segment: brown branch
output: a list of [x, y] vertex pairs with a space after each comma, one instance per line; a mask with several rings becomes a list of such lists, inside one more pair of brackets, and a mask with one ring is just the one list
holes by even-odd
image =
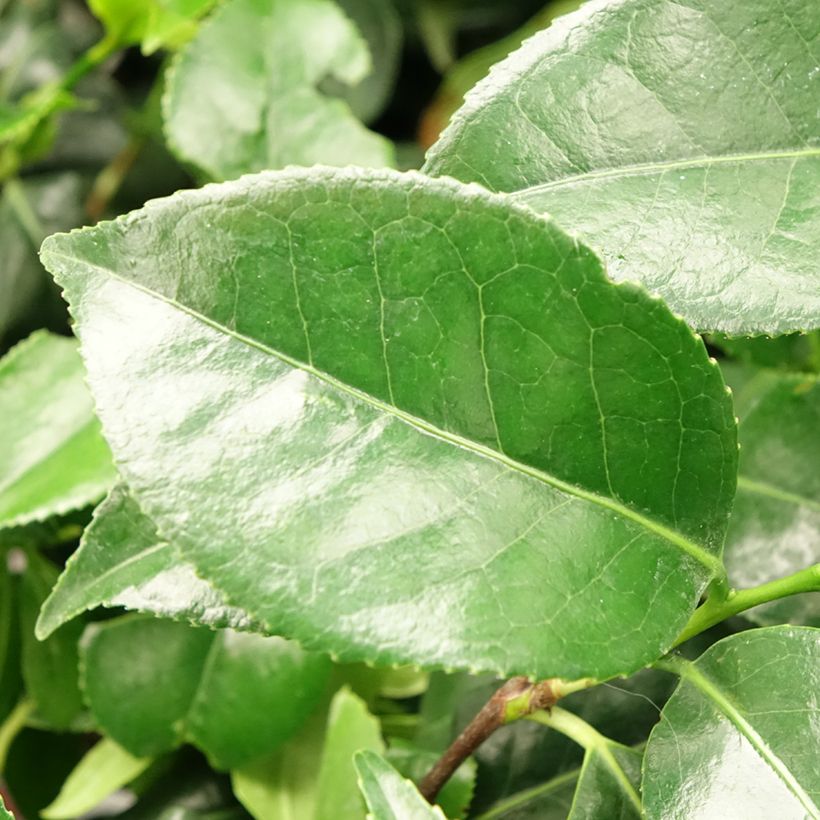
[[550, 709], [565, 692], [561, 685], [564, 681], [548, 680], [534, 684], [525, 677], [514, 677], [500, 687], [444, 753], [420, 783], [419, 790], [430, 803], [434, 802], [440, 790], [462, 763], [488, 738], [500, 727], [540, 709]]

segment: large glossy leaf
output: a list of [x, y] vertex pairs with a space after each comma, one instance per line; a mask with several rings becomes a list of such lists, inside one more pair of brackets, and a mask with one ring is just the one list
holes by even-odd
[[100, 606], [124, 608], [207, 625], [215, 628], [260, 629], [244, 611], [228, 605], [219, 591], [197, 575], [191, 564], [184, 559], [174, 547], [160, 538], [153, 523], [144, 515], [123, 485], [117, 485], [95, 512], [93, 520], [83, 534], [79, 549], [69, 558], [64, 571], [42, 607], [36, 628], [37, 637], [44, 639], [60, 626], [82, 612]]
[[135, 756], [151, 756], [189, 740], [202, 749], [217, 768], [239, 766], [274, 749], [297, 730], [323, 694], [330, 667], [326, 657], [305, 653], [296, 645], [278, 638], [268, 638], [225, 630], [216, 632], [161, 619], [130, 616], [89, 627], [83, 645], [83, 686], [90, 709], [103, 731]]
[[733, 414], [719, 373], [687, 326], [635, 286], [610, 284], [593, 254], [548, 221], [477, 188], [395, 172], [323, 169], [262, 175], [173, 197], [98, 228], [48, 239], [41, 254], [71, 300], [101, 418], [125, 479], [142, 509], [207, 579], [269, 629], [350, 660], [452, 665], [526, 674], [605, 677], [632, 671], [669, 646], [715, 571], [735, 481], [736, 446]]
[[444, 820], [444, 815], [439, 807], [428, 804], [411, 782], [403, 778], [391, 765], [375, 752], [362, 751], [355, 755], [355, 764], [359, 774], [361, 790], [370, 811], [368, 817], [372, 820]]
[[[798, 571], [820, 561], [820, 413], [820, 385], [817, 378], [809, 375], [761, 374], [748, 383], [740, 395], [744, 410], [739, 431], [741, 444], [737, 495], [727, 537], [725, 558], [730, 579], [736, 587], [752, 587]], [[820, 594], [806, 593], [779, 600], [747, 612], [744, 616], [762, 624], [790, 622], [820, 626]]]
[[361, 126], [343, 101], [321, 95], [316, 85], [328, 74], [352, 86], [371, 70], [367, 47], [351, 21], [329, 0], [229, 0], [204, 24], [196, 38], [181, 53], [169, 75], [164, 107], [167, 138], [181, 159], [192, 162], [215, 179], [229, 179], [247, 172], [291, 165], [352, 164], [376, 167], [393, 164], [390, 142]]
[[647, 818], [685, 818], [689, 820], [723, 817], [743, 817], [752, 820], [775, 817], [784, 820], [820, 817], [820, 770], [817, 766], [817, 751], [820, 740], [817, 706], [818, 674], [820, 667], [820, 630], [804, 627], [781, 626], [744, 632], [719, 641], [696, 662], [680, 662], [681, 684], [663, 710], [663, 717], [650, 736], [644, 767], [643, 792]]
[[0, 361], [0, 417], [4, 419], [0, 439], [0, 528], [20, 527], [91, 504], [103, 496], [116, 477], [109, 450], [101, 436], [89, 393], [84, 381], [84, 368], [73, 340], [38, 332], [17, 346]]
[[820, 326], [820, 292], [817, 261], [820, 256], [820, 121], [818, 117], [820, 33], [820, 5], [793, 0], [774, 6], [767, 0], [730, 4], [715, 0], [596, 0], [528, 41], [477, 86], [429, 155], [425, 171], [479, 182], [498, 191], [519, 191], [524, 202], [579, 230], [604, 254], [613, 278], [643, 281], [696, 327], [737, 333], [784, 332]]

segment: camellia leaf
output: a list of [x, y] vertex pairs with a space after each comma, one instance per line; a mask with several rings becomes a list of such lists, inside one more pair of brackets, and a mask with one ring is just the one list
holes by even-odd
[[[763, 373], [748, 382], [739, 398], [745, 409], [741, 414], [738, 489], [726, 542], [726, 562], [732, 584], [738, 587], [751, 587], [791, 574], [820, 561], [820, 437], [820, 383], [816, 377], [804, 374]], [[763, 625], [789, 622], [820, 626], [820, 594], [805, 593], [781, 599], [745, 612], [743, 616]]]
[[818, 47], [820, 43], [820, 4], [789, 1], [774, 8], [768, 0], [729, 4], [716, 0], [615, 0], [595, 0], [553, 24], [496, 67], [467, 97], [464, 105], [428, 156], [425, 172], [479, 182], [496, 191], [519, 192], [521, 200], [579, 230], [604, 255], [613, 278], [643, 281], [697, 328], [734, 333], [780, 333], [820, 326], [820, 284], [817, 261], [820, 256], [820, 143]]
[[421, 795], [410, 781], [403, 778], [383, 757], [372, 751], [362, 751], [355, 754], [355, 765], [359, 775], [361, 790], [370, 811], [368, 817], [374, 820], [444, 820], [445, 816], [438, 806], [431, 806]]
[[780, 626], [746, 631], [717, 642], [694, 663], [680, 660], [674, 665], [682, 681], [663, 711], [662, 719], [653, 730], [646, 751], [643, 780], [644, 806], [648, 819], [678, 817], [693, 820], [722, 817], [776, 818], [784, 820], [820, 817], [820, 770], [817, 766], [817, 749], [820, 742], [816, 697], [820, 664], [820, 630], [807, 627]]
[[86, 754], [67, 778], [57, 798], [41, 812], [41, 816], [47, 820], [70, 820], [85, 814], [118, 789], [131, 782], [151, 764], [153, 758], [136, 758], [108, 738], [103, 738]]
[[389, 171], [314, 169], [265, 174], [160, 200], [115, 222], [46, 240], [41, 256], [65, 289], [74, 313], [98, 407], [124, 477], [141, 508], [202, 574], [268, 629], [348, 660], [457, 666], [544, 677], [608, 677], [641, 667], [667, 648], [685, 623], [708, 580], [722, 571], [719, 555], [736, 477], [734, 414], [719, 372], [687, 326], [637, 287], [608, 283], [597, 258], [549, 221], [481, 189]]
[[36, 635], [43, 640], [60, 626], [82, 612], [102, 605], [152, 613], [161, 617], [185, 620], [218, 628], [251, 629], [260, 630], [245, 612], [227, 604], [222, 594], [206, 581], [198, 577], [192, 566], [181, 557], [176, 549], [159, 537], [153, 524], [142, 512], [123, 485], [117, 485], [95, 512], [93, 520], [83, 534], [79, 548], [69, 559], [62, 575], [43, 606], [36, 627]]
[[293, 734], [321, 698], [331, 666], [326, 657], [303, 652], [296, 644], [277, 638], [195, 628], [172, 621], [138, 616], [128, 616], [88, 627], [83, 644], [83, 686], [90, 709], [104, 732], [136, 757], [151, 756], [170, 749], [187, 739], [203, 750], [218, 769], [239, 766], [270, 751]]
[[18, 527], [66, 513], [98, 501], [114, 481], [115, 473], [108, 448], [100, 433], [89, 392], [84, 382], [84, 369], [74, 341], [39, 331], [19, 344], [0, 361], [0, 418], [4, 419], [0, 438], [0, 529]]
[[194, 163], [214, 179], [229, 179], [247, 172], [291, 165], [312, 165], [318, 162], [343, 165], [383, 166], [393, 164], [391, 143], [362, 126], [342, 100], [323, 96], [316, 85], [328, 74], [352, 86], [368, 74], [371, 65], [366, 45], [352, 23], [331, 0], [228, 0], [202, 27], [196, 38], [181, 52], [169, 74], [164, 102], [165, 127], [169, 143], [181, 159]]
[[0, 795], [0, 820], [15, 820], [12, 814], [8, 812], [3, 801], [2, 795]]

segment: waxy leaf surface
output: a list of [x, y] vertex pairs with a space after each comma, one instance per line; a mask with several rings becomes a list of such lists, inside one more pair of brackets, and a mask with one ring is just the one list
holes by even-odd
[[222, 594], [206, 581], [198, 577], [192, 565], [184, 559], [174, 547], [160, 538], [153, 523], [143, 514], [125, 486], [117, 485], [97, 509], [91, 523], [84, 532], [78, 550], [70, 557], [62, 574], [42, 607], [36, 628], [39, 639], [45, 638], [61, 625], [82, 612], [99, 606], [112, 607], [118, 606], [167, 618], [190, 621], [216, 628], [260, 629], [245, 612], [227, 604]]
[[637, 287], [608, 282], [596, 257], [549, 221], [478, 188], [387, 171], [317, 169], [266, 174], [176, 195], [112, 223], [49, 239], [41, 252], [71, 301], [100, 415], [125, 480], [142, 510], [207, 580], [269, 630], [350, 660], [475, 668], [537, 676], [603, 677], [632, 671], [658, 656], [681, 629], [709, 578], [722, 569], [719, 556], [735, 482], [736, 440], [730, 401], [718, 370], [687, 326]]
[[[737, 588], [753, 587], [793, 573], [820, 562], [820, 383], [816, 377], [803, 374], [770, 374], [760, 374], [746, 386], [739, 396], [743, 406], [739, 431], [741, 445], [737, 493], [726, 542], [725, 559], [731, 582]], [[820, 626], [820, 593], [812, 592], [788, 597], [748, 611], [743, 616], [764, 625], [788, 622]]]
[[203, 750], [217, 769], [238, 766], [269, 752], [296, 732], [323, 694], [331, 666], [326, 657], [303, 652], [296, 644], [280, 639], [240, 633], [229, 630], [214, 631], [160, 619], [128, 616], [89, 627], [82, 644], [83, 686], [88, 705], [102, 730], [136, 757], [156, 755], [189, 740]]
[[353, 24], [331, 0], [228, 0], [202, 27], [196, 38], [181, 52], [170, 74], [163, 108], [168, 141], [181, 159], [194, 163], [215, 179], [229, 179], [250, 171], [321, 163], [342, 165], [383, 166], [392, 164], [392, 147], [386, 139], [368, 130], [357, 120], [344, 101], [324, 96], [316, 86], [328, 74], [352, 86], [368, 74], [371, 66], [366, 45]]
[[113, 483], [116, 475], [108, 448], [100, 433], [89, 392], [84, 381], [84, 369], [75, 341], [39, 331], [14, 348], [0, 362], [0, 418], [4, 419], [0, 433], [0, 529], [19, 527], [68, 513], [97, 501]]
[[616, 743], [607, 742], [587, 751], [579, 777], [571, 808], [567, 820], [640, 820], [641, 816], [639, 790], [642, 756], [640, 752]]
[[817, 765], [817, 750], [820, 745], [820, 725], [817, 696], [820, 685], [820, 630], [807, 627], [780, 626], [746, 631], [720, 641], [705, 652], [695, 663], [680, 662], [681, 684], [664, 708], [662, 718], [651, 734], [645, 756], [643, 782], [644, 807], [648, 818], [700, 820], [722, 817], [741, 817], [757, 820], [775, 817], [786, 820], [820, 817], [820, 770]]
[[497, 66], [467, 97], [465, 104], [429, 154], [425, 171], [477, 182], [497, 191], [520, 192], [521, 200], [580, 231], [603, 254], [613, 278], [642, 281], [698, 328], [740, 333], [785, 332], [820, 326], [820, 4], [791, 0], [773, 6], [768, 0], [728, 3], [717, 0], [598, 0], [559, 20]]

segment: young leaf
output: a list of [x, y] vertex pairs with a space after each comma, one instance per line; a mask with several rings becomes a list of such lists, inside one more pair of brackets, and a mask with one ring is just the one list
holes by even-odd
[[47, 820], [69, 820], [85, 814], [118, 789], [132, 781], [152, 763], [152, 758], [136, 758], [108, 738], [103, 738], [85, 755], [66, 780], [57, 798], [41, 812], [41, 816]]
[[680, 660], [675, 664], [682, 682], [663, 710], [662, 718], [650, 736], [645, 757], [643, 781], [644, 806], [648, 818], [776, 817], [783, 820], [820, 816], [820, 776], [816, 753], [820, 740], [816, 700], [820, 662], [820, 630], [804, 627], [781, 626], [742, 632], [718, 642], [693, 663]]
[[0, 794], [0, 820], [15, 820], [14, 816], [6, 809], [2, 796]]
[[41, 256], [64, 286], [77, 323], [98, 406], [125, 478], [141, 508], [207, 579], [270, 630], [349, 660], [471, 667], [543, 677], [604, 677], [631, 672], [659, 655], [682, 629], [707, 581], [722, 569], [718, 556], [734, 489], [736, 454], [734, 416], [718, 370], [689, 328], [638, 288], [608, 283], [595, 256], [548, 221], [495, 195], [447, 180], [383, 171], [315, 169], [266, 174], [170, 197], [112, 223], [46, 240]]
[[83, 686], [90, 709], [104, 732], [135, 756], [157, 755], [187, 740], [203, 749], [217, 768], [233, 768], [270, 751], [296, 731], [322, 696], [330, 666], [326, 657], [305, 653], [296, 645], [283, 640], [233, 632], [198, 629], [171, 621], [131, 616], [90, 626], [83, 641]]
[[669, 3], [664, 0], [596, 0], [556, 22], [500, 64], [466, 97], [466, 102], [428, 156], [425, 172], [479, 182], [493, 190], [515, 192], [528, 205], [580, 230], [604, 255], [613, 278], [643, 281], [697, 328], [738, 333], [780, 333], [820, 326], [820, 292], [817, 261], [820, 256], [820, 215], [815, 194], [820, 186], [820, 136], [817, 113], [820, 74], [816, 68], [820, 10], [818, 3], [773, 5], [767, 0], [729, 4], [716, 0]]
[[342, 165], [384, 166], [392, 164], [392, 149], [388, 141], [363, 127], [342, 100], [323, 96], [316, 85], [328, 74], [352, 86], [369, 73], [370, 63], [366, 45], [351, 22], [330, 0], [228, 0], [202, 27], [195, 40], [181, 52], [169, 74], [163, 108], [168, 141], [181, 159], [194, 163], [214, 179], [230, 179], [244, 173], [294, 164], [310, 166], [318, 162]]
[[[757, 376], [743, 391], [751, 397], [750, 406], [743, 414], [739, 431], [741, 445], [737, 494], [727, 537], [725, 557], [731, 582], [739, 588], [756, 586], [820, 562], [820, 455], [820, 383], [815, 376], [771, 373]], [[812, 592], [779, 600], [748, 611], [744, 616], [760, 624], [799, 623], [820, 626], [820, 595]]]
[[445, 816], [438, 806], [431, 806], [419, 793], [411, 782], [401, 777], [396, 770], [379, 755], [371, 751], [362, 751], [355, 755], [354, 760], [359, 776], [360, 788], [370, 810], [368, 817], [374, 820], [444, 820]]
[[74, 341], [39, 331], [19, 344], [0, 361], [0, 417], [4, 420], [0, 437], [0, 528], [21, 526], [65, 513], [93, 503], [103, 496], [116, 477], [109, 450], [101, 435], [84, 378], [84, 369]]
[[361, 814], [361, 796], [358, 789], [356, 773], [353, 762], [354, 754], [364, 750], [381, 753], [384, 749], [378, 720], [369, 713], [365, 703], [348, 689], [343, 687], [335, 696], [331, 704], [318, 778], [316, 805], [313, 820], [334, 820], [339, 817], [355, 817]]
[[42, 607], [36, 626], [37, 637], [44, 640], [56, 629], [82, 612], [100, 606], [113, 607], [118, 606], [163, 617], [199, 623], [215, 628], [260, 629], [245, 612], [227, 604], [222, 594], [208, 582], [198, 577], [192, 566], [180, 556], [177, 550], [159, 537], [153, 524], [142, 512], [123, 484], [116, 486], [95, 512], [93, 520], [83, 534], [79, 549], [70, 557], [62, 574]]

